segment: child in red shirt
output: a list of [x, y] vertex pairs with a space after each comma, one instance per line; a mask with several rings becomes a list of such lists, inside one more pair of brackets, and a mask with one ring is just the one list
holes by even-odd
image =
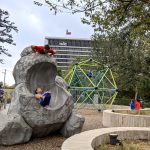
[[41, 46], [36, 46], [32, 45], [31, 47], [33, 51], [33, 52], [37, 53], [35, 52], [42, 54], [49, 54], [47, 55], [52, 56], [56, 53], [55, 52], [51, 47], [50, 49], [49, 45]]
[[135, 103], [135, 108], [136, 110], [140, 110], [141, 108], [141, 104], [139, 99], [137, 99]]

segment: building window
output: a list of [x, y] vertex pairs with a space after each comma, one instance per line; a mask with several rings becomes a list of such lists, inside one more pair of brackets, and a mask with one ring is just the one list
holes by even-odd
[[66, 70], [68, 65], [68, 68], [71, 63], [72, 63], [76, 56], [78, 57], [79, 56], [83, 58], [86, 58], [90, 56], [91, 52], [91, 41], [89, 40], [72, 39], [54, 39], [56, 38], [52, 39], [46, 38], [48, 42], [49, 45], [56, 50], [56, 52], [55, 57], [59, 68], [60, 67], [62, 69]]

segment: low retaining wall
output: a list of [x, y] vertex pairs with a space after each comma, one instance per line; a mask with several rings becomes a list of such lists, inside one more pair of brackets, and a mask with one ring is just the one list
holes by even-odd
[[[85, 108], [94, 109], [99, 108], [99, 104], [95, 104], [94, 106], [94, 104], [90, 104], [84, 103], [85, 104], [78, 103], [74, 105], [76, 106], [75, 107], [78, 109], [79, 108], [80, 109]], [[105, 108], [106, 107], [105, 109], [129, 109], [131, 108], [129, 106], [121, 105], [111, 105], [111, 106], [107, 104], [105, 104]], [[101, 109], [101, 105], [100, 103], [100, 107]], [[102, 109], [104, 109], [103, 107]], [[111, 108], [109, 108], [109, 107], [110, 107]]]
[[[106, 127], [150, 127], [150, 116], [146, 115], [136, 115], [137, 111], [129, 110], [113, 110], [116, 112], [112, 112], [112, 110], [107, 110], [103, 111], [103, 126]], [[141, 110], [140, 114], [141, 113], [148, 110]], [[149, 109], [148, 111], [150, 111]]]
[[77, 134], [71, 137], [64, 141], [63, 146], [62, 144], [61, 150], [92, 150], [96, 147], [102, 144], [108, 143], [109, 141], [109, 135], [110, 133], [114, 133], [118, 134], [118, 139], [122, 140], [127, 139], [131, 139], [135, 140], [137, 139], [150, 140], [150, 128], [142, 127], [121, 127], [119, 128], [104, 128], [87, 131], [83, 132], [79, 134]]

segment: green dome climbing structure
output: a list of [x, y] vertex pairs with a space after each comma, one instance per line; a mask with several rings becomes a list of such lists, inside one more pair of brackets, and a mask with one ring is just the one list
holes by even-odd
[[69, 86], [68, 90], [69, 90], [72, 95], [74, 99], [76, 109], [82, 106], [83, 104], [88, 103], [92, 104], [100, 111], [101, 109], [105, 109], [108, 105], [110, 107], [114, 101], [117, 95], [117, 86], [115, 81], [111, 70], [108, 66], [101, 64], [98, 62], [90, 58], [84, 61], [74, 64], [69, 70], [65, 77], [65, 79]]

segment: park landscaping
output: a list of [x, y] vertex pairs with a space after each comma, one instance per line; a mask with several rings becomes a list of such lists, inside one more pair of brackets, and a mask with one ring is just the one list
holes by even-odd
[[125, 140], [123, 141], [122, 142], [123, 146], [117, 145], [113, 145], [107, 144], [96, 147], [95, 150], [109, 150], [107, 149], [114, 150], [149, 150], [150, 148], [150, 141], [146, 140]]

